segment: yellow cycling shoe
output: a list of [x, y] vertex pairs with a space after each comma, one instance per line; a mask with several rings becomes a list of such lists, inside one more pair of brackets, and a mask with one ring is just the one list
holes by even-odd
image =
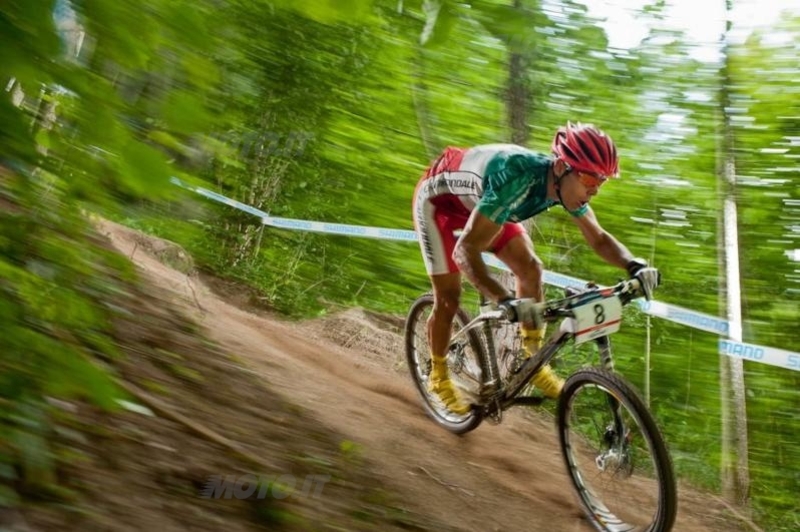
[[556, 399], [559, 397], [564, 386], [565, 381], [556, 374], [548, 364], [542, 367], [531, 379], [530, 383], [540, 390], [544, 396], [552, 399]]
[[[549, 365], [545, 365], [532, 377], [530, 383], [542, 392], [543, 396], [553, 399], [558, 398], [563, 388], [565, 381], [556, 374]], [[545, 328], [535, 329], [527, 329], [522, 326], [520, 333], [525, 357], [527, 358], [534, 355], [542, 348], [545, 334]]]
[[471, 405], [462, 398], [458, 390], [453, 384], [448, 375], [448, 370], [446, 364], [433, 364], [429, 379], [428, 390], [430, 393], [435, 394], [447, 409], [454, 414], [463, 415], [471, 412]]

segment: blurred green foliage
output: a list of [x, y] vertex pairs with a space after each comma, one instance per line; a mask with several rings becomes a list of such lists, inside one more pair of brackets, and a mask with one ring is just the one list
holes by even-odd
[[[58, 470], [70, 460], [62, 450], [52, 445], [58, 419], [69, 415], [63, 400], [85, 400], [107, 409], [115, 408], [121, 395], [101, 363], [121, 356], [110, 336], [110, 319], [119, 309], [113, 302], [127, 295], [125, 286], [133, 279], [133, 269], [126, 259], [112, 252], [92, 231], [86, 208], [115, 208], [143, 195], [153, 198], [169, 195], [170, 154], [151, 133], [163, 131], [172, 136], [194, 134], [210, 121], [202, 119], [202, 97], [217, 80], [191, 62], [202, 60], [208, 41], [196, 38], [210, 19], [177, 16], [190, 5], [165, 2], [148, 4], [146, 10], [131, 2], [86, 1], [73, 3], [34, 0], [5, 2], [0, 10], [0, 77], [4, 91], [0, 95], [0, 146], [0, 336], [4, 341], [0, 359], [0, 465], [3, 485], [0, 504], [14, 503], [6, 488], [10, 486], [31, 497], [65, 499], [71, 496], [56, 483]], [[167, 98], [177, 98], [180, 103], [167, 114], [160, 108]], [[195, 13], [203, 7], [193, 3]]]
[[[1, 328], [6, 347], [1, 355], [0, 400], [3, 406], [0, 464], [52, 472], [52, 453], [46, 449], [49, 406], [42, 398], [80, 395], [109, 406], [116, 393], [89, 361], [98, 354], [116, 356], [106, 336], [108, 310], [100, 305], [125, 267], [93, 243], [82, 209], [94, 210], [183, 244], [205, 270], [250, 284], [267, 304], [295, 317], [319, 314], [339, 305], [359, 305], [399, 314], [428, 284], [416, 245], [268, 229], [255, 218], [222, 205], [200, 203], [167, 183], [174, 174], [278, 216], [411, 230], [411, 197], [419, 175], [442, 147], [508, 141], [506, 94], [510, 50], [525, 57], [530, 146], [546, 152], [553, 130], [568, 120], [594, 122], [613, 135], [622, 153], [622, 179], [608, 185], [592, 203], [603, 226], [662, 270], [666, 281], [658, 299], [717, 316], [722, 285], [718, 263], [720, 240], [720, 64], [700, 62], [691, 55], [692, 43], [663, 20], [663, 1], [643, 8], [640, 18], [651, 26], [650, 36], [631, 50], [609, 49], [606, 35], [579, 2], [411, 0], [178, 2], [171, 0], [77, 0], [68, 2], [10, 0], [0, 10], [0, 147], [0, 248]], [[735, 130], [745, 341], [799, 351], [800, 274], [786, 253], [798, 248], [800, 202], [796, 177], [800, 150], [800, 85], [796, 63], [800, 19], [790, 18], [727, 49]], [[649, 378], [652, 406], [665, 429], [680, 473], [711, 490], [719, 487], [719, 365], [715, 336], [653, 319]], [[800, 480], [792, 465], [800, 463], [798, 373], [746, 362], [753, 501], [757, 519], [771, 530], [792, 530], [800, 519], [795, 499]], [[565, 214], [556, 209], [537, 218], [531, 234], [547, 269], [612, 283], [621, 273], [598, 262]], [[643, 389], [648, 371], [644, 358], [646, 317], [632, 308], [623, 334], [615, 336], [620, 370]]]

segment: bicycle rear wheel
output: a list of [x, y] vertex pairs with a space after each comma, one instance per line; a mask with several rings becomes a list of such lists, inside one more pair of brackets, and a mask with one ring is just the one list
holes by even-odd
[[[422, 399], [426, 412], [438, 425], [455, 434], [463, 434], [476, 428], [482, 421], [482, 409], [474, 406], [471, 411], [462, 415], [455, 414], [446, 409], [437, 396], [427, 391], [431, 367], [430, 349], [427, 337], [427, 321], [433, 309], [433, 295], [427, 294], [420, 297], [412, 304], [406, 319], [404, 334], [407, 363], [413, 380]], [[466, 396], [476, 402], [480, 392], [485, 357], [480, 338], [476, 331], [472, 330], [448, 347], [447, 361], [451, 380]], [[454, 319], [453, 334], [469, 322], [469, 316], [460, 308]]]
[[667, 532], [672, 529], [677, 511], [676, 486], [672, 464], [662, 436], [651, 414], [633, 387], [618, 375], [599, 368], [586, 368], [578, 371], [567, 380], [559, 401], [557, 419], [561, 448], [571, 480], [591, 523], [597, 530], [605, 532]]

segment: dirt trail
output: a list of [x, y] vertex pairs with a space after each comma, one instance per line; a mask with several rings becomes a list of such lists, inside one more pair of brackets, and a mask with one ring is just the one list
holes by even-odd
[[[466, 531], [493, 531], [516, 530], [571, 532], [591, 531], [573, 497], [559, 453], [552, 420], [511, 411], [499, 427], [486, 423], [473, 432], [460, 438], [438, 428], [425, 416], [403, 364], [399, 338], [366, 314], [353, 310], [325, 320], [296, 324], [242, 308], [233, 296], [220, 298], [208, 284], [168, 267], [141, 246], [142, 235], [112, 223], [103, 223], [99, 229], [123, 255], [130, 256], [148, 282], [160, 291], [159, 296], [180, 306], [203, 326], [205, 334], [259, 376], [269, 388], [298, 405], [317, 420], [356, 444], [367, 460], [377, 466], [373, 474], [386, 488], [401, 495], [403, 504], [413, 512]], [[676, 532], [734, 531], [720, 502], [681, 486], [681, 503]]]

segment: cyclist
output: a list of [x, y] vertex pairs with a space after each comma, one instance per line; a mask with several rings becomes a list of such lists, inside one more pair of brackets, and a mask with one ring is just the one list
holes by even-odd
[[[529, 357], [541, 348], [545, 331], [532, 308], [523, 309], [505, 287], [490, 275], [481, 254], [490, 250], [509, 268], [516, 278], [516, 297], [543, 300], [542, 262], [535, 254], [532, 241], [521, 223], [559, 203], [571, 215], [588, 244], [607, 262], [624, 269], [632, 276], [648, 264], [635, 258], [626, 247], [601, 227], [588, 203], [607, 180], [618, 176], [619, 166], [616, 148], [611, 138], [593, 125], [568, 123], [557, 130], [552, 143], [552, 157], [513, 144], [489, 144], [463, 149], [449, 146], [429, 167], [417, 185], [413, 202], [413, 216], [426, 268], [433, 287], [434, 307], [428, 322], [428, 336], [432, 360], [429, 388], [451, 412], [465, 415], [471, 408], [449, 378], [446, 357], [452, 323], [460, 301], [462, 274], [489, 299], [501, 306], [515, 310], [525, 352]], [[555, 398], [560, 394], [564, 381], [546, 364], [531, 381], [546, 397]], [[453, 233], [462, 230], [458, 237]]]

